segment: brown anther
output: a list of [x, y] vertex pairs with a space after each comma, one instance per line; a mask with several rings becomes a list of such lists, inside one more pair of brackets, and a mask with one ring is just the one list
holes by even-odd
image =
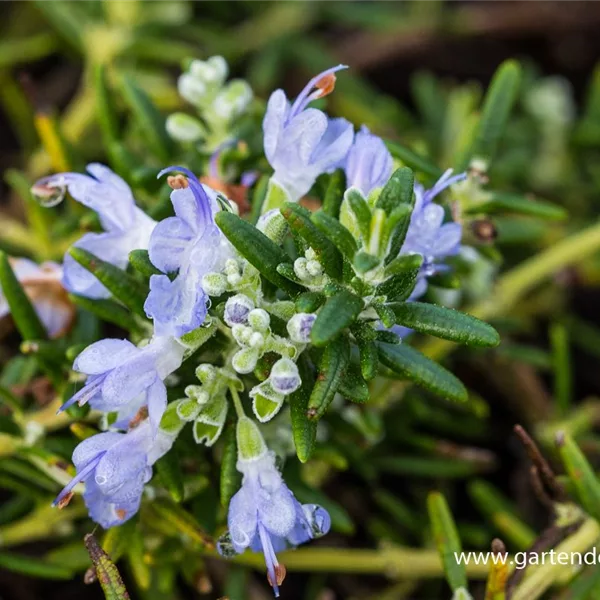
[[334, 91], [336, 81], [336, 77], [334, 73], [331, 73], [326, 75], [316, 82], [315, 87], [320, 90], [319, 99], [329, 94]]
[[84, 575], [83, 582], [84, 580], [84, 584], [89, 585], [95, 583], [97, 580], [97, 573], [95, 567], [94, 568], [93, 566], [88, 568]]
[[174, 190], [185, 189], [189, 187], [189, 183], [186, 177], [180, 174], [176, 175], [167, 177], [167, 184]]
[[115, 512], [119, 519], [124, 521], [127, 515], [127, 514], [126, 510], [122, 509], [116, 509]]
[[312, 408], [308, 409], [306, 414], [309, 419], [313, 419], [317, 414], [317, 409], [315, 408]]
[[130, 421], [128, 426], [129, 430], [135, 429], [137, 427], [148, 417], [148, 410], [147, 406], [142, 406], [138, 411], [131, 421]]
[[68, 492], [57, 504], [57, 508], [61, 509], [65, 508], [70, 502], [74, 495], [73, 492]]
[[34, 184], [31, 188], [31, 193], [35, 196], [39, 198], [51, 198], [57, 194], [60, 190], [54, 186], [50, 186], [46, 184]]
[[480, 241], [486, 243], [493, 242], [497, 237], [497, 228], [491, 220], [487, 219], [476, 219], [471, 224], [471, 228], [476, 238]]
[[502, 554], [506, 553], [506, 547], [504, 543], [501, 539], [497, 538], [494, 538], [491, 543], [491, 551], [495, 554]]
[[203, 573], [198, 574], [195, 580], [195, 588], [199, 593], [204, 594], [208, 594], [213, 591], [213, 587], [212, 583], [210, 579], [206, 573], [202, 572]]
[[[275, 572], [276, 584], [278, 587], [282, 584], [285, 579], [287, 571], [285, 565], [279, 564], [274, 567]], [[274, 585], [272, 581], [269, 573], [267, 571], [267, 577], [269, 584], [273, 587]]]

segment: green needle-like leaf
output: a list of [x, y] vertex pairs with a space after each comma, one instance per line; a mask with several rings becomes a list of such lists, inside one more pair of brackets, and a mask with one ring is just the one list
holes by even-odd
[[307, 415], [309, 419], [319, 419], [323, 416], [330, 404], [339, 388], [349, 362], [350, 354], [349, 341], [344, 337], [339, 337], [328, 345], [323, 352], [318, 367], [319, 373], [308, 402]]
[[184, 498], [184, 488], [183, 475], [181, 469], [181, 463], [178, 454], [177, 449], [173, 448], [155, 463], [156, 470], [161, 482], [168, 492], [173, 500], [178, 503], [182, 502]]
[[236, 493], [240, 486], [241, 480], [241, 475], [236, 467], [237, 459], [237, 451], [236, 432], [234, 423], [227, 426], [223, 436], [223, 453], [221, 461], [220, 482], [220, 498], [222, 507], [227, 507], [232, 496]]
[[114, 297], [135, 313], [145, 318], [144, 304], [148, 293], [148, 289], [126, 272], [111, 264], [102, 260], [94, 255], [81, 248], [73, 247], [69, 250], [69, 254], [80, 264], [96, 277], [111, 293]]
[[346, 182], [345, 172], [341, 169], [337, 169], [331, 176], [325, 194], [323, 202], [323, 212], [336, 220], [339, 215], [341, 204], [343, 200]]
[[547, 201], [527, 197], [516, 194], [493, 192], [490, 199], [475, 205], [467, 210], [467, 214], [482, 214], [513, 213], [525, 215], [553, 221], [559, 221], [567, 218], [568, 212], [562, 207]]
[[317, 426], [317, 421], [309, 419], [307, 413], [314, 381], [314, 375], [307, 360], [302, 356], [298, 362], [299, 371], [302, 382], [302, 386], [289, 397], [291, 424], [293, 437], [297, 455], [300, 461], [304, 463], [309, 460], [313, 452], [316, 440]]
[[358, 247], [356, 242], [350, 231], [345, 227], [336, 219], [322, 211], [313, 214], [311, 218], [313, 222], [333, 243], [344, 256], [351, 260], [357, 251]]
[[294, 296], [298, 294], [302, 288], [287, 279], [278, 272], [277, 267], [280, 263], [290, 263], [290, 258], [280, 247], [259, 231], [251, 224], [243, 220], [232, 213], [225, 211], [221, 211], [215, 216], [216, 223], [224, 234], [239, 252], [272, 283]]
[[353, 323], [363, 309], [363, 302], [361, 298], [346, 290], [341, 290], [327, 300], [325, 304], [321, 309], [313, 326], [311, 333], [311, 337], [312, 341], [315, 346], [323, 346], [339, 335], [342, 331]]
[[33, 306], [16, 276], [10, 264], [8, 257], [4, 252], [0, 251], [0, 288], [8, 304], [14, 322], [24, 340], [42, 340], [47, 339], [47, 333], [38, 316]]
[[465, 313], [437, 305], [418, 302], [387, 304], [394, 312], [396, 316], [396, 323], [423, 333], [431, 335], [466, 345], [489, 347], [497, 346], [500, 341], [497, 331], [488, 324]]
[[104, 593], [106, 600], [129, 600], [129, 596], [118, 570], [108, 555], [100, 546], [92, 534], [87, 534], [84, 539], [84, 542], [96, 571], [96, 575]]
[[304, 239], [309, 246], [314, 250], [325, 272], [331, 277], [335, 279], [340, 279], [342, 274], [342, 257], [338, 249], [312, 221], [310, 211], [295, 203], [287, 203], [281, 209], [281, 213], [288, 223], [292, 232]]
[[442, 561], [447, 580], [452, 590], [455, 591], [459, 588], [467, 588], [467, 578], [465, 565], [457, 560], [456, 556], [462, 552], [462, 545], [451, 512], [443, 495], [438, 492], [431, 492], [427, 499], [428, 512], [436, 545]]
[[464, 385], [451, 373], [437, 363], [431, 360], [417, 350], [405, 344], [394, 345], [379, 343], [379, 355], [382, 363], [402, 378], [410, 380], [438, 395], [451, 400], [466, 401], [468, 396]]
[[132, 267], [138, 272], [148, 279], [155, 274], [162, 274], [162, 272], [153, 265], [149, 258], [148, 250], [134, 250], [129, 253], [129, 261]]

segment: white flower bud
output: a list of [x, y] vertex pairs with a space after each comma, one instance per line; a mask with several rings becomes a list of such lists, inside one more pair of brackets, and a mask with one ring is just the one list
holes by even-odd
[[308, 261], [317, 260], [317, 255], [315, 251], [311, 248], [310, 247], [306, 250], [305, 255], [305, 256]]
[[305, 280], [311, 278], [311, 276], [307, 269], [307, 259], [303, 257], [295, 259], [294, 266], [294, 271], [296, 275], [299, 279]]
[[202, 287], [205, 292], [210, 296], [218, 296], [222, 295], [225, 291], [227, 286], [227, 278], [220, 273], [208, 273], [203, 276], [202, 281]]
[[179, 112], [169, 115], [166, 121], [166, 129], [170, 137], [180, 142], [196, 142], [206, 135], [205, 129], [198, 119], [184, 113]]
[[210, 84], [222, 85], [228, 74], [228, 64], [222, 56], [213, 56], [205, 61], [199, 60], [194, 60], [190, 65], [189, 71], [191, 75]]
[[306, 266], [308, 272], [314, 277], [321, 275], [323, 273], [323, 269], [321, 264], [316, 260], [309, 260]]
[[206, 363], [200, 365], [196, 368], [195, 373], [196, 377], [205, 385], [213, 381], [217, 376], [217, 369], [213, 365]]
[[232, 286], [236, 286], [241, 280], [241, 275], [238, 273], [233, 273], [235, 274], [231, 274], [227, 275], [227, 282]]
[[282, 358], [273, 365], [269, 378], [272, 388], [277, 392], [284, 395], [290, 394], [299, 388], [301, 384], [301, 379], [296, 364], [291, 360], [287, 358]]
[[269, 328], [270, 322], [270, 316], [265, 310], [261, 309], [253, 309], [248, 315], [248, 324], [256, 331], [262, 332], [266, 332]]
[[265, 341], [264, 337], [261, 333], [257, 332], [253, 332], [255, 333], [252, 333], [249, 339], [249, 346], [253, 347], [254, 348], [259, 348], [263, 346]]
[[180, 95], [187, 101], [196, 106], [201, 105], [206, 95], [206, 85], [200, 80], [189, 74], [182, 74], [178, 80], [178, 90]]
[[232, 366], [237, 373], [244, 374], [252, 372], [256, 366], [259, 356], [257, 350], [253, 348], [243, 348], [234, 355], [232, 359]]
[[253, 96], [252, 90], [246, 81], [238, 79], [230, 82], [217, 96], [213, 104], [213, 108], [216, 114], [228, 121], [237, 117], [245, 111], [252, 100]]
[[234, 259], [230, 259], [232, 258], [226, 260], [224, 270], [226, 274], [240, 273], [239, 272], [239, 267], [238, 262]]
[[231, 327], [237, 324], [242, 324], [247, 322], [250, 311], [254, 309], [254, 303], [250, 298], [242, 294], [238, 294], [228, 299], [225, 306], [224, 317], [225, 323]]
[[291, 340], [297, 343], [308, 343], [310, 340], [310, 334], [317, 315], [309, 313], [298, 313], [289, 320], [287, 324], [287, 330]]
[[261, 216], [256, 225], [257, 229], [263, 233], [278, 245], [282, 243], [287, 231], [287, 223], [279, 209], [272, 209]]

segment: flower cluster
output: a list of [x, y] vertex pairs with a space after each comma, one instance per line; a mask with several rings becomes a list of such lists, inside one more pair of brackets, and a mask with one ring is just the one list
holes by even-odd
[[[313, 77], [292, 104], [281, 89], [270, 95], [263, 123], [265, 157], [273, 170], [256, 228], [239, 219], [240, 208], [225, 186], [218, 192], [185, 167], [167, 167], [158, 174], [168, 176], [172, 214], [157, 223], [136, 206], [130, 186], [106, 167], [91, 163], [88, 175], [66, 173], [44, 178], [34, 186], [38, 195], [69, 195], [97, 213], [103, 232], [86, 233], [74, 245], [121, 269], [127, 269], [131, 250], [146, 250], [152, 274], [146, 273], [148, 292], [144, 305], [146, 337], [135, 343], [120, 339], [103, 339], [81, 352], [73, 364], [74, 378], [86, 377], [84, 386], [61, 408], [85, 404], [104, 414], [104, 431], [82, 442], [72, 455], [77, 474], [55, 501], [62, 507], [83, 482], [85, 501], [91, 517], [104, 527], [116, 526], [136, 514], [155, 462], [168, 451], [185, 423], [192, 423], [195, 442], [213, 446], [227, 425], [232, 402], [237, 415], [238, 470], [244, 475], [241, 489], [230, 500], [227, 535], [220, 540], [219, 549], [225, 556], [249, 549], [264, 552], [269, 580], [276, 594], [286, 572], [275, 553], [325, 534], [330, 528], [330, 517], [321, 506], [299, 503], [284, 481], [256, 423], [269, 421], [306, 390], [310, 393], [309, 407], [293, 417], [311, 419], [322, 414], [337, 392], [352, 398], [351, 387], [358, 377], [361, 395], [378, 369], [363, 367], [364, 339], [370, 344], [370, 361], [381, 324], [395, 326], [393, 309], [399, 298], [412, 301], [426, 293], [428, 278], [447, 269], [444, 259], [459, 253], [462, 225], [447, 221], [443, 207], [434, 202], [437, 195], [466, 176], [447, 173], [429, 190], [409, 179], [408, 201], [389, 207], [385, 199], [395, 164], [384, 142], [363, 126], [356, 133], [352, 124], [308, 105], [332, 92], [341, 64]], [[201, 111], [204, 123], [176, 114], [168, 120], [168, 131], [180, 140], [205, 140], [213, 154], [207, 166], [213, 180], [217, 175], [216, 160], [232, 138], [233, 125], [252, 98], [248, 85], [233, 81], [226, 85], [227, 66], [219, 56], [205, 61], [194, 61], [178, 83], [181, 94]], [[295, 202], [310, 192], [318, 176], [343, 170], [347, 186], [338, 203], [339, 220], [327, 215], [320, 219]], [[69, 291], [89, 299], [119, 298], [117, 289], [108, 289], [67, 253], [62, 268], [62, 285]], [[178, 378], [170, 376], [208, 340], [218, 339], [195, 368], [199, 383], [185, 382], [184, 395], [168, 403], [166, 387]], [[363, 375], [345, 376], [352, 370], [349, 343], [357, 344]], [[40, 299], [31, 294], [48, 330], [58, 334], [59, 323], [46, 318]], [[326, 369], [335, 362], [345, 365], [331, 378]], [[284, 247], [291, 229], [295, 244], [291, 254]], [[251, 404], [255, 422], [244, 413], [243, 400]], [[328, 341], [337, 344], [335, 352], [321, 349]], [[243, 186], [251, 185], [254, 175], [244, 177]], [[322, 331], [335, 329], [328, 339]], [[338, 309], [330, 308], [338, 297]]]

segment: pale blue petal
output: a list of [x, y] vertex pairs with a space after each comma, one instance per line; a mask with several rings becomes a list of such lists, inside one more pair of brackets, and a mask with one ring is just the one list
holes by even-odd
[[89, 346], [77, 356], [73, 364], [73, 370], [89, 375], [98, 375], [123, 364], [123, 363], [137, 355], [140, 351], [136, 346], [127, 340], [107, 338], [94, 343]]
[[228, 526], [233, 544], [236, 552], [241, 553], [251, 545], [256, 535], [257, 527], [257, 513], [256, 500], [252, 490], [247, 486], [243, 486], [232, 498], [230, 502], [228, 514]]
[[188, 246], [193, 239], [194, 233], [190, 227], [181, 219], [177, 217], [169, 217], [158, 223], [155, 228], [151, 236], [148, 249], [150, 261], [159, 269], [165, 273], [176, 272], [181, 267], [185, 251]]

